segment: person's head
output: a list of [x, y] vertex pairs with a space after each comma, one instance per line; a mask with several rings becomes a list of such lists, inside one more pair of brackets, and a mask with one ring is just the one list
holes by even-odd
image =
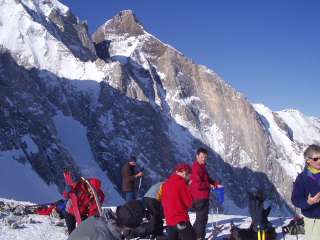
[[307, 148], [304, 152], [304, 157], [306, 161], [307, 164], [312, 167], [318, 170], [320, 170], [320, 146], [318, 145], [313, 144], [308, 147]]
[[130, 161], [128, 161], [131, 166], [136, 166], [136, 162], [137, 160], [135, 156], [131, 156], [129, 160]]
[[181, 163], [177, 165], [175, 169], [175, 173], [180, 176], [182, 177], [188, 182], [190, 178], [190, 175], [192, 171], [191, 167], [187, 164], [185, 163]]
[[196, 161], [200, 164], [205, 164], [208, 158], [208, 152], [207, 150], [203, 148], [199, 148], [197, 151], [196, 156]]

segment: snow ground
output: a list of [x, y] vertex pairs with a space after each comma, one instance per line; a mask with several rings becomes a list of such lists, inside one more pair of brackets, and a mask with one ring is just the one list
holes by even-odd
[[[18, 229], [12, 229], [7, 226], [4, 221], [4, 216], [0, 213], [0, 240], [67, 240], [66, 230], [66, 226], [55, 226], [58, 220], [50, 217], [45, 216], [33, 215], [28, 215], [33, 221], [23, 224], [22, 228]], [[221, 240], [228, 237], [230, 232], [230, 222], [233, 221], [235, 225], [243, 228], [247, 228], [250, 224], [250, 219], [248, 216], [234, 215], [221, 215], [209, 214], [208, 233], [212, 226], [212, 223], [218, 222], [218, 225], [224, 225], [224, 231], [218, 235], [217, 240]], [[277, 227], [278, 236], [277, 240], [283, 239], [281, 232], [281, 227], [284, 223], [286, 224], [291, 220], [287, 218], [283, 219], [279, 218], [270, 218], [271, 222]], [[288, 236], [284, 239], [288, 240], [292, 240], [296, 239], [296, 236]], [[192, 223], [196, 217], [195, 216], [192, 212], [190, 216]], [[303, 235], [299, 235], [299, 240], [303, 240], [305, 239]], [[7, 201], [9, 200], [1, 199], [0, 197], [0, 201]]]

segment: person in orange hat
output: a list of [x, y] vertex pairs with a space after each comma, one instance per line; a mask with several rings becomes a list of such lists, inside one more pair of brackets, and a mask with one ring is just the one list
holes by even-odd
[[188, 188], [188, 184], [190, 179], [191, 167], [187, 164], [182, 163], [177, 165], [174, 172], [167, 181], [163, 184], [162, 191], [162, 204], [166, 221], [167, 226], [168, 238], [170, 240], [176, 240], [180, 239], [187, 240], [195, 240], [196, 236], [189, 219], [188, 211], [192, 206], [192, 197], [190, 192]]

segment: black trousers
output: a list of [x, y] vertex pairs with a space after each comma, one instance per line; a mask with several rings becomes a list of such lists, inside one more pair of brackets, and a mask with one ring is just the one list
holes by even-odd
[[152, 198], [144, 197], [143, 200], [145, 206], [150, 213], [150, 220], [149, 218], [150, 224], [150, 232], [155, 235], [163, 235], [163, 218], [164, 218], [162, 205], [161, 204], [158, 200]]
[[207, 199], [203, 200], [199, 200], [194, 202], [193, 205], [193, 209], [195, 210], [196, 214], [196, 219], [194, 223], [193, 228], [196, 234], [197, 239], [205, 239], [206, 231], [206, 226], [208, 221], [209, 207], [209, 200]]
[[178, 227], [176, 226], [168, 226], [167, 229], [168, 236], [168, 240], [196, 240], [196, 235], [190, 223], [191, 222], [187, 222], [185, 228], [183, 229], [178, 229]]
[[67, 212], [66, 212], [65, 216], [65, 220], [67, 227], [69, 235], [70, 235], [72, 231], [76, 228], [76, 221], [75, 217]]
[[[65, 220], [67, 227], [69, 235], [70, 235], [72, 231], [76, 228], [76, 220], [75, 216], [74, 216], [71, 214], [67, 212], [66, 212], [64, 217], [65, 219]], [[84, 221], [87, 217], [85, 216], [81, 216], [81, 220]]]

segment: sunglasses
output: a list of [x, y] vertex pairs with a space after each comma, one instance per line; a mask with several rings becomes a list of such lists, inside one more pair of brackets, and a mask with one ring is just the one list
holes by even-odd
[[316, 162], [319, 160], [320, 160], [320, 157], [312, 158], [310, 157], [308, 158]]

